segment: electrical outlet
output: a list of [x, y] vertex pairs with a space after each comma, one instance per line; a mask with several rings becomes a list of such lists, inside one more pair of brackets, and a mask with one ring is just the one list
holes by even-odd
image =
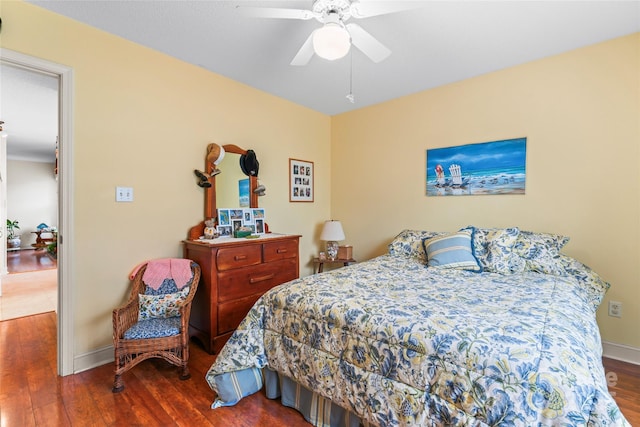
[[622, 316], [622, 304], [621, 302], [613, 301], [609, 301], [609, 309], [608, 314], [609, 316], [621, 318]]
[[129, 187], [116, 187], [116, 202], [132, 202], [133, 200], [133, 188]]

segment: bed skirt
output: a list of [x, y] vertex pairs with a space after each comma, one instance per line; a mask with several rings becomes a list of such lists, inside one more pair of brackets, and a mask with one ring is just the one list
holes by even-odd
[[295, 382], [295, 381], [268, 368], [263, 369], [265, 385], [265, 391], [267, 398], [274, 399], [281, 398], [281, 403], [285, 406], [293, 408], [300, 412], [308, 422], [317, 427], [357, 427], [361, 426], [368, 427], [370, 423], [362, 423], [359, 417], [318, 394]]

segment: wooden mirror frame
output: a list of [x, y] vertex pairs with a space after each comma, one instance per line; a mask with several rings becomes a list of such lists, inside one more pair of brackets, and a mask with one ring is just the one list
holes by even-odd
[[[196, 240], [204, 234], [205, 220], [217, 217], [216, 190], [216, 175], [207, 179], [212, 185], [204, 189], [204, 213], [205, 219], [197, 225], [189, 229], [188, 239], [192, 240]], [[249, 188], [250, 208], [258, 208], [258, 196], [254, 191], [257, 187], [257, 177], [252, 175], [249, 178]], [[222, 146], [226, 153], [245, 155], [248, 151], [232, 144], [227, 144]], [[205, 173], [209, 176], [214, 169], [214, 165], [207, 161], [205, 155]]]

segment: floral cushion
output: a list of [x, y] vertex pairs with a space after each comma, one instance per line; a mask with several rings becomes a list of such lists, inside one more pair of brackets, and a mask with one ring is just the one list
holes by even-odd
[[427, 257], [423, 245], [423, 239], [437, 236], [447, 234], [443, 232], [439, 232], [415, 230], [410, 230], [406, 229], [399, 233], [388, 246], [388, 251], [390, 255], [404, 257], [413, 258], [424, 264], [427, 264]]
[[[495, 272], [505, 274], [526, 271], [534, 271], [556, 275], [564, 275], [564, 269], [558, 260], [559, 252], [562, 248], [569, 241], [568, 237], [554, 234], [525, 231], [515, 228], [482, 228], [470, 226], [464, 229], [473, 229], [473, 247], [475, 256], [484, 271]], [[515, 235], [516, 241], [512, 242]]]
[[602, 279], [596, 272], [584, 264], [566, 255], [560, 254], [558, 259], [559, 263], [563, 265], [565, 272], [569, 275], [576, 278], [580, 283], [584, 285], [586, 298], [593, 308], [594, 312], [600, 305], [607, 291], [610, 287], [610, 284]]
[[164, 318], [155, 318], [144, 320], [140, 320], [137, 322], [123, 334], [123, 339], [135, 339], [158, 338], [176, 335], [180, 334], [180, 316]]
[[427, 266], [449, 269], [458, 269], [476, 271], [483, 271], [473, 254], [471, 240], [471, 232], [464, 230], [455, 233], [423, 239], [424, 249], [427, 256]]
[[538, 232], [527, 231], [521, 230], [520, 233], [522, 236], [528, 238], [546, 246], [550, 248], [554, 248], [559, 251], [569, 242], [570, 238], [565, 236], [555, 234]]
[[486, 228], [482, 228], [471, 226], [469, 226], [462, 229], [463, 230], [468, 230], [472, 232], [472, 246], [473, 252], [480, 266], [484, 269], [486, 269], [489, 262], [488, 259], [488, 250], [487, 246], [490, 239], [490, 233], [491, 233], [499, 229]]
[[179, 309], [189, 293], [190, 286], [186, 286], [181, 291], [160, 295], [153, 295], [139, 294], [139, 313], [138, 320], [144, 320], [156, 318], [168, 318], [180, 315]]
[[513, 248], [519, 236], [520, 231], [517, 227], [496, 230], [489, 233], [491, 236], [486, 246], [486, 258], [487, 264], [485, 267], [485, 271], [503, 274], [521, 273], [525, 270], [526, 264], [524, 260], [517, 254], [513, 252]]
[[514, 252], [522, 258], [525, 262], [525, 270], [539, 272], [554, 275], [561, 275], [565, 274], [565, 270], [559, 259], [560, 255], [559, 251], [569, 239], [565, 237], [552, 235], [543, 233], [521, 232], [513, 248]]

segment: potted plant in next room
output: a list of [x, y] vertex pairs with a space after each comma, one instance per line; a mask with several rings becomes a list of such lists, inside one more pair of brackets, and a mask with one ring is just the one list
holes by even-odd
[[15, 231], [20, 228], [18, 225], [18, 220], [11, 220], [7, 219], [7, 245], [9, 249], [15, 248], [19, 248], [21, 245], [21, 239], [20, 234]]

